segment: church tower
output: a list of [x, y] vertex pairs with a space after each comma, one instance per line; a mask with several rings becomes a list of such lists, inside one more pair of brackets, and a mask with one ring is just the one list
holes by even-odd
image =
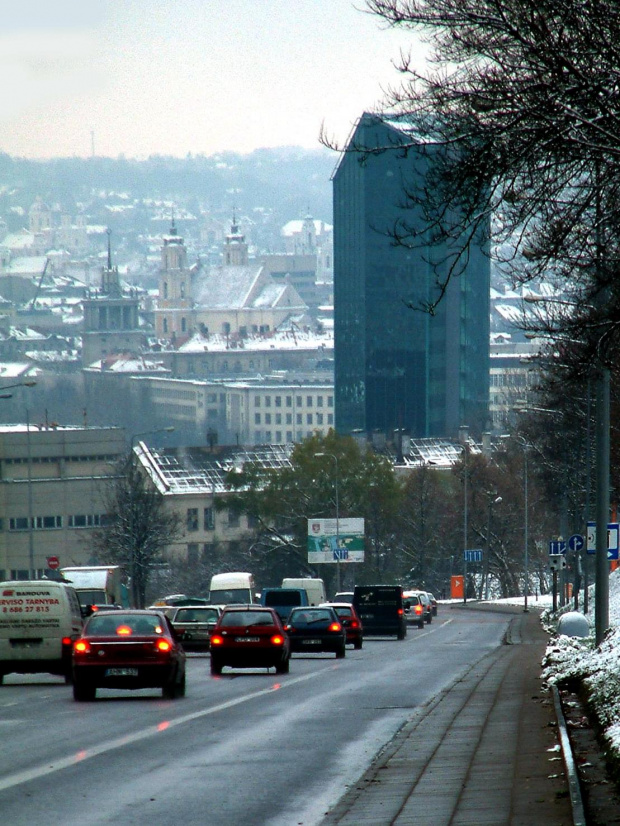
[[135, 291], [123, 294], [117, 266], [113, 266], [111, 253], [110, 230], [107, 229], [108, 247], [107, 266], [102, 270], [100, 290], [88, 290], [83, 302], [84, 324], [82, 335], [82, 364], [89, 367], [93, 362], [104, 359], [114, 353], [126, 353], [139, 354], [144, 342], [144, 336], [139, 324], [139, 298]]
[[159, 299], [156, 314], [156, 333], [159, 338], [174, 340], [179, 336], [186, 337], [190, 334], [191, 325], [192, 293], [192, 283], [193, 269], [187, 268], [187, 251], [182, 237], [178, 234], [173, 216], [169, 233], [163, 237], [163, 245], [161, 249], [161, 261], [159, 281]]
[[224, 258], [223, 262], [225, 267], [232, 266], [248, 266], [248, 246], [245, 241], [245, 236], [241, 233], [234, 214], [230, 233], [226, 236], [224, 248]]

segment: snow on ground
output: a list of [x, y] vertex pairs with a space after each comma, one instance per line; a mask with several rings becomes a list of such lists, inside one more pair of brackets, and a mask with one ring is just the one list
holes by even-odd
[[[543, 662], [543, 678], [550, 684], [572, 679], [582, 681], [587, 688], [592, 708], [598, 719], [611, 752], [616, 760], [620, 760], [620, 569], [611, 573], [609, 579], [609, 617], [610, 629], [599, 647], [595, 647], [594, 632], [595, 586], [591, 586], [590, 593], [588, 619], [591, 631], [589, 638], [573, 638], [562, 635], [553, 638], [549, 643]], [[545, 612], [542, 619], [553, 627], [554, 619], [550, 612]], [[572, 611], [572, 604], [566, 608]]]

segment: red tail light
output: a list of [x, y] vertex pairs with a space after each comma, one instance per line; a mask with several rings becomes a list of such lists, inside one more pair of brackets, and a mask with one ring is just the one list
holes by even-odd
[[72, 639], [69, 637], [63, 637], [62, 640], [62, 645], [65, 646], [70, 646], [72, 643]]
[[414, 609], [416, 614], [422, 614], [423, 612], [423, 606], [420, 604], [419, 604], [414, 607]]
[[357, 628], [359, 627], [359, 623], [355, 620], [351, 620], [350, 623], [350, 627], [353, 628]]
[[215, 634], [211, 636], [210, 641], [211, 646], [215, 646], [222, 645], [224, 641], [222, 636], [220, 635]]
[[168, 640], [162, 639], [157, 641], [156, 646], [157, 649], [162, 652], [166, 652], [170, 651], [172, 647], [171, 643]]
[[88, 643], [84, 640], [77, 640], [74, 645], [74, 649], [75, 653], [80, 654], [85, 654], [90, 652], [90, 647]]
[[404, 611], [402, 608], [400, 608], [397, 610], [398, 616], [403, 615]]
[[282, 645], [284, 642], [284, 637], [280, 635], [275, 635], [271, 637], [271, 643], [275, 645]]
[[289, 634], [296, 632], [294, 627], [290, 625], [286, 625], [285, 628], [286, 632]]
[[334, 632], [338, 632], [342, 630], [342, 625], [339, 623], [335, 622], [331, 624], [330, 624], [328, 628], [329, 631]]

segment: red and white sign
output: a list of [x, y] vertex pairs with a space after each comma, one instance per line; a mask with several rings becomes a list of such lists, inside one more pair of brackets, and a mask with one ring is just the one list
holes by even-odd
[[51, 556], [46, 559], [48, 569], [55, 570], [59, 568], [59, 558], [56, 556]]

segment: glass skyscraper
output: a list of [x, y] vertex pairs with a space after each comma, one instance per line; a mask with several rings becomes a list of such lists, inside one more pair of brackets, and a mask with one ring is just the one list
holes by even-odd
[[405, 190], [421, 180], [427, 163], [432, 163], [432, 146], [420, 151], [410, 147], [410, 137], [373, 115], [363, 114], [341, 158], [333, 179], [334, 213], [334, 280], [336, 428], [341, 433], [382, 431], [389, 437], [394, 430], [406, 430], [413, 437], [456, 436], [460, 425], [468, 425], [475, 434], [487, 427], [489, 384], [489, 306], [490, 262], [485, 243], [472, 246], [463, 273], [451, 280], [434, 316], [415, 308], [437, 297], [437, 280], [446, 275], [450, 250], [429, 245], [409, 247], [395, 243], [390, 234], [396, 226], [422, 226], [421, 215], [406, 205]]

